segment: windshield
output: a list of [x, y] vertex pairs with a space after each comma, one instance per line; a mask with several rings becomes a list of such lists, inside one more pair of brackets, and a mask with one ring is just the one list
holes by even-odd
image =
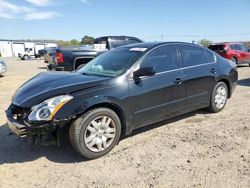
[[105, 53], [99, 56], [90, 62], [78, 71], [80, 73], [88, 75], [105, 76], [115, 77], [124, 73], [145, 53], [143, 51], [139, 51], [127, 48], [123, 48], [121, 49], [116, 49]]

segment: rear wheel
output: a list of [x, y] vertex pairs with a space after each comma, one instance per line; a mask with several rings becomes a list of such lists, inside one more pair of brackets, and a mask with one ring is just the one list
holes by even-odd
[[221, 111], [225, 106], [227, 102], [228, 96], [228, 90], [227, 85], [223, 82], [218, 82], [215, 86], [213, 90], [213, 92], [210, 101], [210, 105], [209, 110], [214, 113]]
[[232, 60], [230, 61], [236, 62], [234, 63], [238, 64], [238, 61], [236, 57], [234, 57], [230, 59]]
[[69, 136], [70, 134], [70, 140], [72, 145], [75, 149], [77, 151], [83, 156], [90, 159], [94, 159], [105, 155], [111, 151], [118, 142], [120, 137], [121, 131], [121, 124], [119, 118], [115, 112], [107, 108], [98, 108], [88, 112], [84, 114], [75, 121], [70, 127]]

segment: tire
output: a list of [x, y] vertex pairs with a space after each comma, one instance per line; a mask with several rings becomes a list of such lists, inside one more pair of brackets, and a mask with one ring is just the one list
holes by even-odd
[[[211, 96], [210, 102], [209, 111], [213, 113], [216, 113], [222, 110], [225, 106], [227, 102], [228, 96], [228, 90], [227, 85], [223, 82], [218, 82], [215, 86], [213, 90], [213, 92]], [[217, 103], [216, 101], [217, 99]]]
[[[70, 127], [69, 132], [70, 141], [74, 149], [78, 152], [84, 157], [89, 159], [93, 159], [101, 157], [105, 155], [111, 151], [119, 141], [121, 133], [121, 122], [119, 118], [115, 112], [107, 108], [97, 108], [87, 112], [81, 116], [72, 123]], [[106, 123], [102, 122], [106, 121]]]
[[26, 55], [24, 55], [23, 59], [26, 60], [28, 60], [29, 57]]
[[238, 63], [238, 61], [236, 57], [232, 57], [231, 60], [232, 61], [236, 63], [237, 65]]

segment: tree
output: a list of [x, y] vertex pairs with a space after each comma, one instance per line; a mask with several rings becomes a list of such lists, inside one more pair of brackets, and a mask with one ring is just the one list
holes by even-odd
[[80, 42], [78, 40], [74, 39], [71, 40], [71, 45], [76, 46], [80, 44]]
[[71, 42], [69, 41], [58, 40], [57, 43], [59, 47], [62, 47], [71, 45]]
[[94, 38], [90, 36], [86, 35], [82, 38], [81, 43], [82, 45], [89, 44], [93, 44], [94, 42]]
[[198, 40], [198, 44], [203, 45], [201, 46], [207, 47], [212, 44], [213, 44], [213, 42], [206, 39], [203, 39], [199, 41]]

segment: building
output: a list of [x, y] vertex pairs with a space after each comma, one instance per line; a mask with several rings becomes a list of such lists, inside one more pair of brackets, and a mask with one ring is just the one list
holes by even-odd
[[24, 53], [26, 47], [27, 48], [34, 48], [36, 54], [38, 54], [38, 51], [45, 48], [50, 47], [57, 47], [57, 44], [55, 43], [44, 41], [43, 43], [43, 41], [21, 40], [1, 40], [0, 38], [0, 52], [2, 57], [18, 57], [18, 53]]

